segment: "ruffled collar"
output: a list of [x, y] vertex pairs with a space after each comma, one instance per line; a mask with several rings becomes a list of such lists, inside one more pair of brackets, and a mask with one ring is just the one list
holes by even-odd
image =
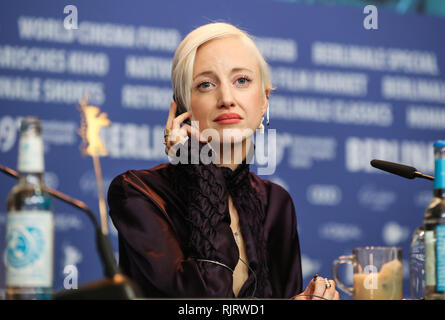
[[240, 189], [243, 183], [246, 183], [250, 173], [250, 165], [244, 162], [240, 164], [235, 170], [230, 169], [229, 167], [221, 166], [220, 169], [222, 171], [227, 189], [231, 194], [235, 192]]
[[229, 190], [229, 191], [236, 192], [236, 190], [240, 188], [241, 184], [246, 182], [246, 179], [248, 179], [250, 172], [250, 164], [253, 158], [255, 150], [255, 146], [256, 145], [252, 144], [246, 157], [236, 168], [237, 169], [233, 170], [228, 167], [223, 166], [219, 167], [221, 171], [222, 170], [226, 184]]
[[[264, 238], [264, 231], [265, 210], [258, 192], [254, 187], [250, 178], [250, 166], [246, 159], [234, 170], [224, 166], [218, 167], [214, 164], [179, 164], [173, 166], [171, 180], [178, 194], [185, 202], [187, 209], [183, 216], [190, 226], [190, 236], [188, 242], [189, 254], [202, 258], [207, 258], [215, 255], [215, 248], [214, 241], [225, 241], [222, 235], [216, 234], [215, 226], [222, 221], [227, 221], [229, 230], [230, 220], [227, 197], [229, 193], [238, 212], [241, 231], [243, 235], [250, 267], [253, 271], [239, 293], [239, 297], [251, 295], [255, 291], [255, 297], [272, 297], [272, 292], [268, 265], [267, 248]], [[230, 239], [234, 244], [232, 252], [235, 256], [235, 266], [238, 259], [239, 252], [234, 239]], [[247, 159], [251, 159], [254, 148], [251, 148]], [[231, 231], [224, 236], [233, 237]]]

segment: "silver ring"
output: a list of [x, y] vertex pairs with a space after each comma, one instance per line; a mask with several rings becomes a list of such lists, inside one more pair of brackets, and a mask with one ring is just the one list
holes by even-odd
[[324, 278], [325, 283], [326, 287], [326, 289], [327, 289], [331, 288], [331, 284], [327, 278]]

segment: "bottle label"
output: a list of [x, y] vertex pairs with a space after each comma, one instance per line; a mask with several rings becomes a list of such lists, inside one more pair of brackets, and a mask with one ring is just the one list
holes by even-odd
[[435, 161], [435, 177], [434, 188], [437, 189], [445, 189], [445, 159], [438, 159], [436, 160]]
[[6, 255], [6, 286], [17, 287], [52, 287], [53, 277], [53, 250], [54, 228], [53, 216], [51, 211], [21, 211], [11, 213], [7, 215]]
[[435, 286], [436, 284], [435, 267], [436, 267], [435, 260], [435, 252], [434, 231], [425, 231], [424, 239], [425, 243], [425, 278], [426, 286]]
[[31, 134], [25, 134], [21, 136], [19, 144], [18, 169], [19, 172], [36, 173], [43, 173], [44, 169], [43, 144], [42, 138], [39, 136]]
[[437, 286], [436, 291], [441, 292], [445, 292], [445, 225], [437, 225], [436, 228], [436, 260], [437, 266], [436, 270], [437, 276]]

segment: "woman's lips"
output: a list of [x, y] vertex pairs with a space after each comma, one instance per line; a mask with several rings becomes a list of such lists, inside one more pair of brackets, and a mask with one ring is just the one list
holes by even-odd
[[242, 120], [242, 118], [239, 114], [233, 113], [229, 113], [218, 116], [217, 118], [213, 121], [219, 124], [231, 124], [236, 123]]
[[219, 124], [231, 124], [236, 123], [242, 120], [239, 118], [232, 118], [230, 119], [223, 119], [216, 121], [215, 122]]

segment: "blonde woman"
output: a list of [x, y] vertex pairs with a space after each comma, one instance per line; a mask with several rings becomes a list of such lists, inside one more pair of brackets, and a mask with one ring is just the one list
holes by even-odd
[[[119, 233], [120, 265], [124, 272], [139, 285], [147, 297], [222, 297], [226, 298], [241, 297], [314, 299], [339, 299], [333, 281], [312, 281], [302, 293], [301, 260], [294, 205], [288, 192], [278, 185], [260, 178], [248, 169], [253, 150], [252, 144], [254, 132], [261, 126], [268, 107], [268, 99], [272, 87], [267, 63], [247, 33], [227, 23], [212, 23], [197, 28], [187, 35], [176, 50], [172, 66], [172, 82], [174, 97], [166, 123], [165, 150], [172, 158], [185, 154], [187, 161], [161, 164], [149, 170], [131, 170], [115, 178], [109, 188], [108, 197], [111, 218]], [[202, 154], [210, 155], [212, 161], [202, 160]]]

